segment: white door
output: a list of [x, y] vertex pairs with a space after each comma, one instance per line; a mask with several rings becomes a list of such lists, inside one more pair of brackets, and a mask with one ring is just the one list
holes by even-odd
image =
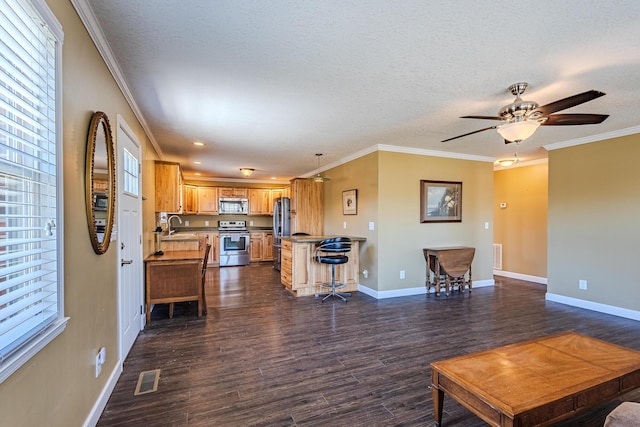
[[144, 327], [143, 302], [144, 289], [143, 276], [142, 235], [142, 207], [140, 166], [141, 148], [137, 139], [122, 117], [118, 115], [117, 148], [117, 180], [118, 196], [117, 200], [118, 216], [118, 248], [120, 252], [119, 294], [119, 316], [120, 360], [124, 361], [140, 330]]

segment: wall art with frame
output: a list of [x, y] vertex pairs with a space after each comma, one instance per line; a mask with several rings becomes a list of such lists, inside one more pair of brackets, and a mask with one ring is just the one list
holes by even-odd
[[357, 192], [356, 188], [351, 190], [347, 190], [342, 192], [343, 215], [357, 215]]
[[420, 180], [420, 219], [421, 223], [456, 222], [461, 222], [462, 208], [462, 182], [442, 181]]

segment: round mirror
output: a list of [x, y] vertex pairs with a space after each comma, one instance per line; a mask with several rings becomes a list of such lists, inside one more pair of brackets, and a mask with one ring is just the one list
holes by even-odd
[[105, 113], [99, 111], [94, 113], [90, 122], [87, 145], [85, 176], [86, 209], [90, 239], [95, 252], [103, 255], [107, 250], [109, 245], [114, 216], [115, 194], [115, 171], [114, 146], [109, 121]]

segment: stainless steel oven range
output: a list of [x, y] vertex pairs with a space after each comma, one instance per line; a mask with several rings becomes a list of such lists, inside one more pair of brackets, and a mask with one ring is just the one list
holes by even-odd
[[218, 224], [220, 247], [220, 266], [237, 266], [248, 265], [250, 262], [249, 248], [250, 238], [248, 230], [246, 228], [246, 221], [226, 221], [220, 220]]

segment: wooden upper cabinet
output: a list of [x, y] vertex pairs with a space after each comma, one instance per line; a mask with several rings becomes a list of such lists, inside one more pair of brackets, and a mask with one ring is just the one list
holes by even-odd
[[312, 235], [323, 235], [323, 198], [324, 190], [323, 183], [300, 178], [291, 181], [291, 200], [290, 204], [291, 208], [291, 233], [303, 232]]
[[271, 194], [272, 190], [268, 189], [251, 188], [249, 191], [249, 215], [266, 215], [273, 214], [272, 200], [272, 196]]
[[182, 183], [182, 176], [179, 163], [156, 161], [155, 164], [155, 212], [182, 213], [182, 193], [181, 189]]
[[185, 214], [196, 214], [198, 205], [197, 204], [197, 197], [198, 197], [197, 193], [198, 187], [193, 185], [183, 185], [183, 203], [184, 201], [183, 212]]
[[218, 214], [219, 197], [218, 196], [218, 187], [197, 187], [197, 196], [198, 206], [197, 213], [202, 214]]
[[249, 198], [249, 188], [230, 187], [218, 187], [218, 198]]

